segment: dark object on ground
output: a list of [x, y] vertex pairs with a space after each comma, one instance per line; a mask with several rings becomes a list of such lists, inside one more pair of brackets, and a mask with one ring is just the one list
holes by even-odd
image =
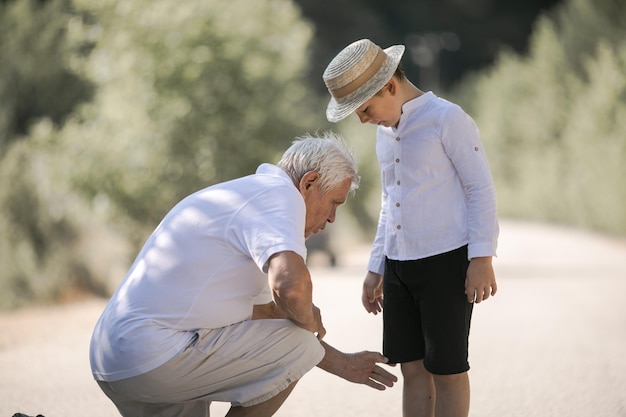
[[330, 245], [330, 239], [329, 232], [325, 231], [321, 231], [315, 234], [314, 234], [306, 241], [306, 245], [309, 253], [321, 253], [326, 255], [329, 266], [333, 267], [337, 267], [337, 257], [334, 251]]
[[[27, 415], [22, 413], [16, 413], [12, 416], [15, 417], [31, 417]], [[39, 414], [36, 416], [34, 417], [44, 417], [43, 415]]]

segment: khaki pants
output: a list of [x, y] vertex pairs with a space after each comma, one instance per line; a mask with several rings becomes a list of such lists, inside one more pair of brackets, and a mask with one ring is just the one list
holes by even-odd
[[126, 417], [156, 416], [169, 417], [209, 417], [209, 406], [212, 401], [229, 402], [236, 406], [250, 406], [266, 401], [285, 389], [320, 362], [324, 355], [324, 349], [312, 333], [296, 326], [290, 320], [253, 320], [235, 324], [224, 328], [198, 331], [197, 336], [188, 346], [175, 357], [163, 365], [145, 374], [112, 382], [97, 381], [100, 387], [115, 404], [122, 415]]

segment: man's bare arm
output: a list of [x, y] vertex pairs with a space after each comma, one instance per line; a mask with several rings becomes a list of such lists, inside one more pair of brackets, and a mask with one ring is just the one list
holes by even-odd
[[288, 318], [299, 326], [318, 334], [325, 333], [319, 312], [312, 303], [312, 284], [310, 274], [303, 258], [294, 252], [286, 251], [274, 255], [269, 259], [268, 277], [270, 288], [277, 307]]

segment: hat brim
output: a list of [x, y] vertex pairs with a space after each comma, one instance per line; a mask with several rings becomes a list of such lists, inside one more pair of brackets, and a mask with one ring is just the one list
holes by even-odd
[[336, 122], [340, 121], [348, 116], [373, 96], [391, 79], [399, 64], [405, 50], [404, 45], [394, 45], [384, 50], [388, 57], [377, 73], [361, 87], [352, 93], [342, 98], [339, 103], [333, 96], [330, 100], [326, 112], [327, 119], [331, 122]]

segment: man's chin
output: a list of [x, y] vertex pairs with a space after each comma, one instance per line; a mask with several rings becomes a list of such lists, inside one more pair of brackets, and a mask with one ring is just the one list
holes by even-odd
[[324, 229], [317, 229], [312, 231], [306, 232], [305, 233], [305, 240], [310, 238], [311, 237], [315, 234], [319, 233], [319, 232]]

